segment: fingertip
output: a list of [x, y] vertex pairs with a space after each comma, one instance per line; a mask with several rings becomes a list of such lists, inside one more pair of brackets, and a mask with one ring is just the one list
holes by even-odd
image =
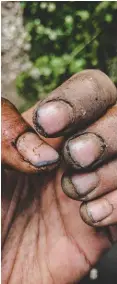
[[45, 170], [49, 171], [53, 169], [58, 165], [59, 161], [59, 155], [55, 149], [50, 146], [40, 138], [23, 118], [14, 106], [7, 100], [3, 99], [2, 102], [2, 162], [4, 165], [22, 172], [29, 173], [36, 173]]
[[73, 117], [72, 107], [66, 102], [62, 100], [55, 100], [57, 101], [52, 100], [54, 101], [49, 101], [44, 104], [41, 105], [34, 110], [33, 117], [33, 122], [38, 133], [39, 132], [42, 136], [49, 137], [56, 137], [61, 136], [64, 132], [69, 126], [69, 125], [72, 121]]
[[105, 221], [113, 212], [114, 208], [110, 201], [105, 197], [103, 197], [98, 200], [90, 201], [86, 203], [81, 204], [80, 211], [81, 216], [84, 221], [89, 225], [98, 227], [100, 226], [104, 226], [105, 223], [106, 225]]
[[83, 132], [85, 133], [77, 134], [76, 134], [68, 139], [65, 144], [63, 153], [65, 161], [69, 164], [74, 168], [78, 170], [84, 170], [94, 168], [100, 163], [102, 162], [105, 151], [106, 146], [105, 142], [102, 138], [102, 137], [92, 132]]
[[16, 144], [17, 148], [18, 151], [25, 161], [29, 162], [30, 163], [35, 167], [39, 168], [40, 167], [46, 167], [53, 164], [53, 165], [58, 163], [59, 159], [59, 155], [56, 150], [55, 150], [50, 146], [40, 139], [36, 133], [30, 132], [26, 132], [19, 137]]

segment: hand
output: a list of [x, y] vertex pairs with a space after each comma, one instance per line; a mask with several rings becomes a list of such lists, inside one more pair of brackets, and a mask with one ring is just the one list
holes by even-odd
[[[3, 166], [2, 217], [2, 236], [3, 240], [2, 275], [2, 283], [20, 284], [21, 283], [46, 283], [44, 284], [59, 283], [63, 284], [72, 283], [80, 280], [98, 260], [103, 252], [107, 249], [111, 247], [111, 241], [117, 240], [117, 232], [116, 228], [117, 218], [117, 108], [116, 102], [117, 98], [116, 89], [110, 79], [100, 71], [88, 70], [80, 73], [74, 76], [57, 89], [46, 99], [38, 104], [27, 112], [21, 117], [17, 111], [9, 101], [3, 99], [2, 106], [2, 158]], [[61, 152], [63, 152], [64, 161], [60, 161]]]

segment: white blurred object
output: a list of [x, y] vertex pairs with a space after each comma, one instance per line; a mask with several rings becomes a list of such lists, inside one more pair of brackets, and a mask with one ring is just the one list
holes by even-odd
[[90, 272], [90, 279], [93, 280], [97, 279], [98, 277], [98, 270], [96, 268], [92, 268]]
[[19, 2], [11, 2], [7, 1], [1, 3], [1, 15], [2, 19], [1, 24], [1, 49], [2, 59], [1, 57], [2, 64], [1, 81], [2, 91], [2, 95], [7, 98], [12, 102], [18, 107], [22, 105], [24, 100], [21, 98], [16, 94], [16, 90], [15, 81], [18, 74], [22, 71], [24, 71], [24, 67], [26, 66], [29, 61], [29, 59], [25, 52], [25, 49], [27, 49], [27, 44], [28, 44], [28, 49], [29, 49], [29, 43], [28, 43], [27, 42], [27, 34], [23, 26], [23, 18], [21, 6]]

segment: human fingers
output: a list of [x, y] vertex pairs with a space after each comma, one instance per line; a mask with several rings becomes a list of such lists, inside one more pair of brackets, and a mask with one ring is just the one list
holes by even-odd
[[15, 169], [21, 171], [28, 173], [35, 173], [44, 170], [50, 170], [56, 167], [59, 161], [59, 156], [57, 152], [40, 138], [28, 124], [21, 116], [18, 112], [16, 108], [6, 99], [2, 99], [2, 163]]
[[66, 141], [64, 148], [64, 158], [67, 163], [75, 169], [78, 170], [90, 170], [111, 159], [117, 157], [117, 104], [109, 110], [107, 112], [103, 117], [98, 120], [84, 131], [80, 132], [82, 133], [77, 133]]
[[111, 80], [102, 72], [98, 70], [85, 70], [73, 76], [50, 94], [48, 97], [37, 105], [33, 116], [33, 120], [36, 130], [42, 135], [46, 137], [55, 137], [65, 135], [71, 131], [78, 129], [77, 130], [84, 128], [88, 124], [94, 121], [104, 114], [108, 108], [116, 102], [117, 96], [117, 92], [115, 87]]
[[114, 191], [117, 187], [117, 161], [116, 159], [112, 161], [106, 164], [105, 164], [97, 169], [92, 171], [83, 173], [73, 172], [69, 172], [69, 171], [65, 173], [62, 179], [62, 184], [63, 190], [65, 194], [74, 199], [83, 201], [87, 201], [95, 199], [107, 193]]
[[113, 225], [117, 224], [117, 189], [114, 191], [109, 193], [104, 195], [104, 196], [92, 201], [90, 201], [86, 203], [85, 202], [81, 205], [80, 212], [82, 218], [87, 224], [98, 227], [104, 226]]
[[90, 200], [98, 197], [108, 192], [116, 189], [117, 185], [117, 142], [117, 104], [101, 118], [97, 122], [93, 124], [83, 132], [72, 137], [71, 137], [66, 141], [64, 149], [64, 158], [67, 163], [72, 170], [67, 173], [63, 176], [62, 183], [63, 189], [66, 194], [71, 197], [75, 199], [86, 200]]

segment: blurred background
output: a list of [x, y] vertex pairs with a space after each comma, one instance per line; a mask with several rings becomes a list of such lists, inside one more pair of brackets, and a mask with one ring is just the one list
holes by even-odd
[[6, 1], [2, 3], [2, 91], [3, 95], [9, 97], [16, 105], [21, 112], [34, 104], [37, 100], [41, 99], [73, 74], [87, 68], [99, 68], [109, 75], [117, 85], [117, 2], [112, 1], [101, 1], [97, 2], [89, 1], [85, 2], [75, 1], [58, 2], [44, 1], [35, 2], [23, 1]]
[[[40, 2], [18, 1], [14, 2], [10, 1], [5, 1], [1, 3], [2, 21], [2, 95], [12, 101], [21, 112], [27, 109], [31, 106], [38, 100], [43, 98], [50, 92], [75, 73], [87, 68], [100, 69], [110, 76], [117, 87], [117, 2], [111, 1], [100, 1], [96, 2], [90, 1], [67, 1], [63, 2], [39, 1]], [[82, 284], [87, 284], [91, 283], [100, 284], [102, 283], [113, 284], [117, 283], [117, 244], [113, 248], [90, 273], [90, 274], [81, 281]]]

